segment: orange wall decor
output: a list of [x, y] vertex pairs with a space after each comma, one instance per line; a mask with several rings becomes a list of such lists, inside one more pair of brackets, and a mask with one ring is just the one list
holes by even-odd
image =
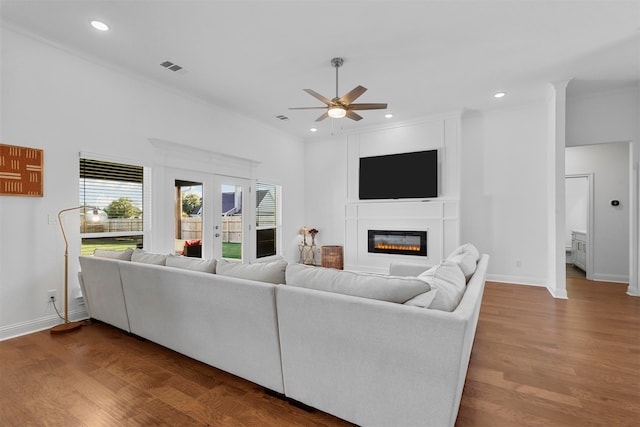
[[44, 155], [43, 150], [39, 149], [0, 144], [0, 195], [28, 196], [39, 197], [43, 197], [43, 171]]

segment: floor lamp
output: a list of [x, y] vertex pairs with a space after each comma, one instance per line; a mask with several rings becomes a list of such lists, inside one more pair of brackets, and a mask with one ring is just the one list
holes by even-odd
[[[85, 205], [76, 207], [64, 209], [58, 212], [58, 221], [61, 229], [65, 244], [65, 251], [64, 255], [65, 259], [64, 294], [64, 323], [56, 326], [50, 329], [50, 334], [57, 334], [69, 332], [78, 329], [82, 326], [82, 322], [70, 322], [68, 316], [68, 248], [69, 246], [62, 219], [62, 214], [65, 212], [82, 209], [86, 209]], [[93, 221], [95, 222], [99, 220], [99, 214], [97, 208], [93, 208]]]

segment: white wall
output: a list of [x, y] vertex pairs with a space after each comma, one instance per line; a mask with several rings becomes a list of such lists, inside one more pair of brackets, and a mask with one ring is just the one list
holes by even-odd
[[[148, 139], [156, 138], [235, 156], [253, 159], [262, 162], [252, 172], [254, 178], [283, 185], [283, 235], [285, 241], [292, 242], [304, 217], [304, 146], [301, 141], [251, 120], [144, 80], [111, 70], [3, 27], [2, 32], [1, 118], [0, 139], [2, 143], [44, 149], [44, 198], [0, 197], [0, 338], [45, 328], [59, 322], [47, 300], [47, 289], [57, 289], [59, 296], [63, 295], [63, 241], [58, 225], [48, 223], [48, 217], [61, 209], [78, 205], [78, 152], [85, 151], [152, 166], [154, 151]], [[72, 214], [66, 227], [70, 241], [70, 286], [72, 295], [79, 294], [77, 281], [79, 242], [79, 229]], [[71, 309], [76, 316], [83, 315], [83, 310], [74, 298]], [[285, 256], [294, 257], [290, 250]]]
[[345, 239], [345, 205], [347, 198], [347, 137], [343, 135], [330, 138], [326, 138], [310, 140], [305, 143], [305, 223], [298, 226], [314, 227], [319, 230], [316, 240], [318, 247], [322, 245], [344, 245]]
[[511, 109], [466, 113], [462, 120], [461, 165], [461, 242], [474, 242], [481, 251], [491, 255], [488, 274], [489, 280], [546, 286], [547, 276], [547, 266], [546, 171], [547, 109], [545, 103], [541, 102]]
[[[587, 250], [593, 250], [593, 280], [624, 282], [628, 282], [629, 262], [629, 168], [629, 152], [628, 143], [607, 143], [566, 148], [566, 175], [593, 173], [594, 197], [594, 234], [591, 238], [591, 247]], [[611, 206], [611, 200], [619, 200], [619, 206]]]
[[569, 83], [567, 101], [566, 126], [566, 146], [573, 146], [625, 141], [638, 141], [638, 103], [639, 89], [637, 85], [623, 88], [615, 91], [599, 92], [582, 95], [576, 94], [571, 95], [571, 83]]

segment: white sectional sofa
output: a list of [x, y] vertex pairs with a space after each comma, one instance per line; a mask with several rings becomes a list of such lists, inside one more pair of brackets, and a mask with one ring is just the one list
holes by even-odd
[[[151, 264], [81, 255], [81, 284], [90, 316], [256, 383], [294, 400], [362, 426], [454, 426], [457, 415], [476, 329], [489, 256], [476, 254], [472, 263], [448, 261], [423, 273], [427, 266], [391, 265], [392, 276], [368, 275], [281, 262], [240, 266], [221, 262], [217, 267], [217, 274]], [[462, 293], [451, 298], [438, 282], [439, 278], [462, 281]], [[450, 311], [430, 308], [444, 305], [453, 304]], [[449, 258], [460, 261], [459, 252]]]

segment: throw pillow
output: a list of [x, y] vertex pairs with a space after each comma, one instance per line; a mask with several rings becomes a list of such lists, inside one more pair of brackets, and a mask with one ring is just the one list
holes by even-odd
[[243, 263], [230, 261], [223, 259], [217, 260], [216, 273], [220, 275], [246, 279], [276, 284], [281, 284], [285, 283], [285, 271], [287, 267], [287, 261], [283, 259], [271, 262]]
[[474, 245], [470, 243], [467, 243], [460, 246], [453, 251], [452, 252], [447, 258], [447, 259], [456, 255], [464, 253], [469, 254], [473, 257], [474, 261], [476, 262], [480, 259], [480, 254], [478, 250]]
[[182, 256], [175, 255], [169, 254], [166, 259], [166, 266], [171, 267], [211, 273], [215, 273], [216, 263], [216, 259], [205, 259]]
[[381, 275], [365, 273], [360, 273], [319, 267], [307, 266], [299, 264], [292, 264], [287, 267], [286, 276], [286, 284], [296, 286], [372, 299], [398, 303], [404, 303], [419, 294], [427, 292], [430, 288], [428, 283], [417, 278]]
[[455, 262], [445, 261], [444, 262], [430, 269], [418, 276], [418, 278], [428, 283], [432, 289], [438, 290], [429, 306], [431, 308], [450, 312], [455, 310], [463, 296], [466, 289], [466, 281], [461, 269]]
[[473, 257], [469, 254], [458, 254], [447, 259], [447, 261], [454, 262], [459, 266], [465, 277], [465, 281], [468, 281], [475, 272], [477, 266], [477, 262], [473, 260]]
[[114, 250], [109, 250], [95, 249], [93, 255], [97, 257], [108, 258], [114, 259], [131, 261], [132, 254], [134, 249], [128, 248], [122, 251]]
[[159, 265], [166, 265], [166, 261], [167, 255], [147, 252], [141, 249], [136, 248], [133, 252], [131, 257], [131, 261], [135, 262], [152, 264]]
[[472, 244], [468, 243], [457, 248], [447, 257], [447, 261], [451, 261], [457, 263], [464, 275], [467, 282], [475, 272], [480, 255], [478, 250]]

